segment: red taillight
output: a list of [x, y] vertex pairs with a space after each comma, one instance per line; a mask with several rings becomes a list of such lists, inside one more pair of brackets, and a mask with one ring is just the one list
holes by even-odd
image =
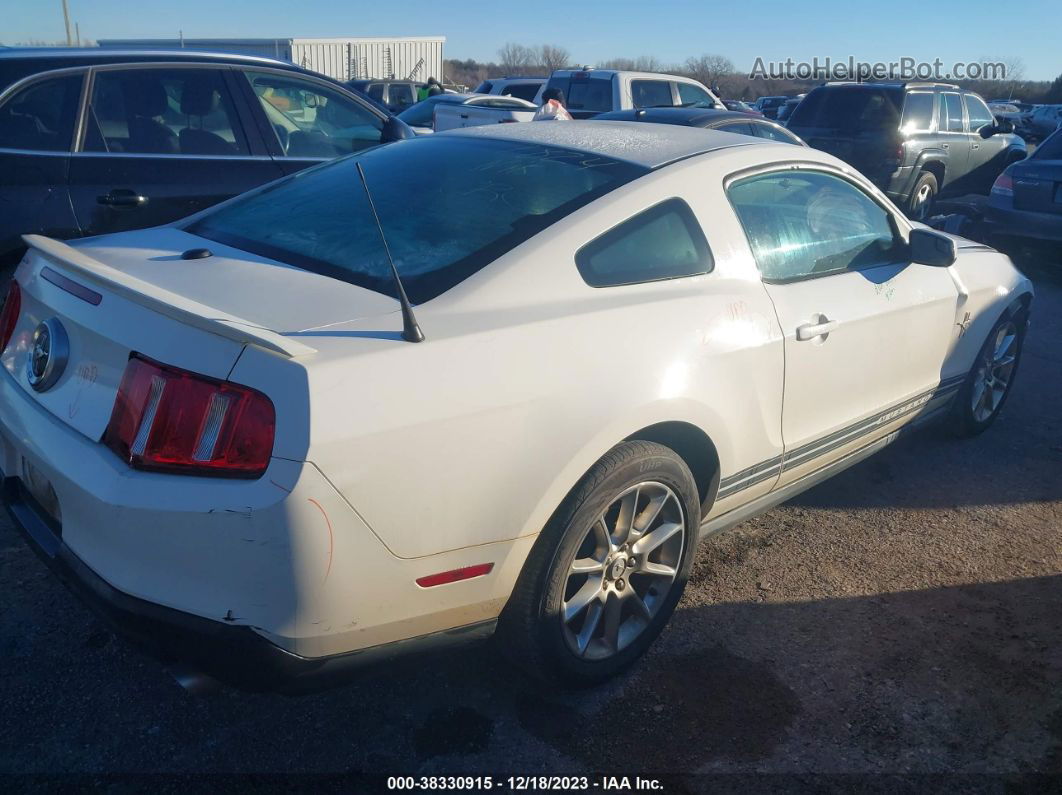
[[1004, 172], [997, 177], [991, 189], [991, 193], [1004, 196], [1013, 196], [1013, 180], [1011, 176]]
[[273, 447], [275, 427], [275, 410], [269, 398], [255, 390], [228, 382], [219, 381], [176, 368], [159, 364], [134, 355], [127, 364], [103, 442], [133, 467], [187, 474], [229, 477], [259, 477], [267, 468]]
[[21, 306], [21, 290], [17, 281], [12, 278], [0, 315], [0, 352], [4, 351], [12, 336], [20, 314]]

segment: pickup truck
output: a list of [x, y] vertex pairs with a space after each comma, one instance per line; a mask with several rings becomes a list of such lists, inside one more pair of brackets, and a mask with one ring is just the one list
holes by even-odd
[[[491, 124], [531, 121], [538, 108], [534, 103], [511, 96], [493, 95], [471, 95], [462, 102], [440, 102], [435, 104], [432, 128], [436, 133], [451, 129]], [[424, 130], [417, 129], [422, 135]]]
[[545, 88], [559, 88], [564, 94], [567, 109], [575, 119], [585, 119], [606, 112], [654, 107], [695, 107], [725, 110], [725, 106], [713, 93], [702, 84], [690, 78], [666, 74], [598, 69], [581, 70], [556, 70], [552, 74]]

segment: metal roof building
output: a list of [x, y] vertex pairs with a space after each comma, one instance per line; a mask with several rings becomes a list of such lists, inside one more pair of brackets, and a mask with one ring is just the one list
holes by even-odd
[[265, 56], [286, 60], [340, 80], [363, 78], [399, 78], [424, 80], [431, 76], [442, 78], [444, 36], [432, 37], [372, 38], [313, 38], [181, 39], [108, 39], [98, 41], [99, 47], [137, 49], [173, 49], [180, 48]]

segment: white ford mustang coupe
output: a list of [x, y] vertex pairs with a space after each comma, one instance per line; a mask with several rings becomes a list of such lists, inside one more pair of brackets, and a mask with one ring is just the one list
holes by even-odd
[[996, 418], [1014, 381], [1033, 289], [1004, 254], [912, 224], [868, 180], [825, 153], [702, 129], [613, 122], [484, 126], [383, 146], [297, 174], [168, 226], [70, 242], [31, 236], [0, 317], [0, 455], [5, 503], [26, 539], [66, 582], [116, 624], [160, 653], [244, 687], [300, 689], [329, 681], [358, 663], [493, 633], [519, 664], [550, 681], [592, 684], [632, 664], [658, 635], [682, 594], [698, 539], [736, 524], [864, 458], [918, 422], [941, 417], [960, 435], [981, 432]]

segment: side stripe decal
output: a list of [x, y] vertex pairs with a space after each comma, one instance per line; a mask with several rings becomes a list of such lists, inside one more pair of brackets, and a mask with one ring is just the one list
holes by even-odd
[[745, 489], [776, 476], [785, 471], [805, 464], [855, 441], [882, 426], [920, 410], [935, 400], [953, 396], [967, 376], [960, 375], [945, 379], [935, 388], [901, 402], [881, 412], [779, 456], [756, 464], [721, 480], [717, 495], [718, 499], [727, 498]]

